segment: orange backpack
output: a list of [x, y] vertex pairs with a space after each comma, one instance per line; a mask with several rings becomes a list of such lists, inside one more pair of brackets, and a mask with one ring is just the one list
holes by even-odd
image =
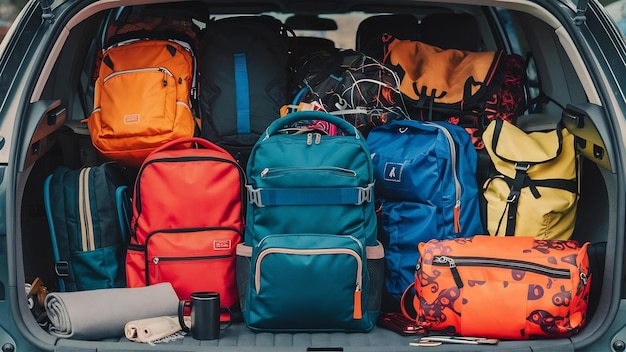
[[147, 40], [138, 39], [120, 43], [104, 50], [94, 90], [94, 109], [87, 122], [93, 145], [104, 156], [128, 166], [139, 167], [147, 155], [156, 148], [165, 143], [181, 137], [193, 137], [196, 124], [191, 108], [192, 89], [195, 83], [195, 60], [190, 47], [186, 43], [170, 40]]
[[405, 291], [402, 301], [403, 314], [426, 329], [455, 335], [505, 339], [555, 338], [571, 336], [585, 324], [591, 280], [587, 251], [588, 242], [581, 246], [574, 240], [536, 240], [531, 237], [497, 237], [482, 235], [471, 238], [461, 238], [450, 240], [433, 240], [419, 244], [420, 259], [416, 267], [415, 282]]

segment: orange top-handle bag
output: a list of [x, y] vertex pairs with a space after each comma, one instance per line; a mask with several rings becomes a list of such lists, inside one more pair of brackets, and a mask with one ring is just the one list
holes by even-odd
[[503, 339], [557, 338], [569, 336], [577, 332], [585, 324], [591, 278], [587, 253], [588, 242], [581, 246], [574, 240], [536, 240], [531, 237], [497, 237], [483, 235], [470, 238], [459, 238], [451, 240], [434, 240], [419, 244], [420, 260], [416, 267], [415, 283], [405, 291], [402, 301], [403, 314], [428, 330], [457, 335]]

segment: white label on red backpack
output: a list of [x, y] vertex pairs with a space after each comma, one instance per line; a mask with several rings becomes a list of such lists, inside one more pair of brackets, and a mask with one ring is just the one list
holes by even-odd
[[214, 250], [229, 250], [232, 248], [231, 241], [229, 240], [216, 240], [213, 242]]

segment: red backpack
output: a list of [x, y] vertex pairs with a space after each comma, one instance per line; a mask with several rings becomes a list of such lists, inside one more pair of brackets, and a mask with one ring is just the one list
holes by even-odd
[[150, 285], [162, 282], [170, 282], [181, 300], [188, 300], [193, 291], [219, 291], [222, 307], [233, 308], [238, 302], [238, 295], [235, 272], [235, 248], [241, 239], [244, 226], [243, 203], [245, 178], [243, 171], [228, 152], [206, 140], [192, 137], [179, 139], [163, 145], [148, 156], [139, 170], [133, 192], [133, 214], [131, 222], [131, 239], [126, 258], [126, 274], [128, 287], [136, 287]]

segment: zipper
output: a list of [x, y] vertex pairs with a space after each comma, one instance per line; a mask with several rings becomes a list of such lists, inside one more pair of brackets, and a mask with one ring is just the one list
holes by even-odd
[[[553, 278], [570, 279], [571, 275], [570, 271], [566, 269], [552, 268], [547, 266], [535, 263], [523, 261], [494, 258], [476, 257], [454, 257], [439, 255], [433, 256], [432, 264], [438, 266], [443, 266], [447, 265], [450, 269], [454, 280], [458, 288], [462, 288], [463, 284], [457, 266], [476, 266], [491, 267], [520, 270], [540, 274]], [[585, 285], [587, 281], [586, 275], [581, 270], [581, 279]]]
[[354, 257], [357, 263], [357, 270], [355, 284], [355, 289], [353, 297], [353, 319], [362, 319], [361, 303], [362, 279], [363, 265], [361, 257], [353, 250], [345, 248], [310, 249], [301, 249], [279, 248], [275, 247], [263, 250], [258, 256], [256, 260], [254, 278], [255, 289], [258, 294], [260, 290], [261, 264], [264, 257], [268, 255], [277, 253], [282, 254], [305, 255], [317, 255], [340, 254], [346, 254]]
[[82, 247], [83, 251], [88, 251], [95, 250], [95, 239], [93, 227], [93, 220], [91, 214], [91, 207], [89, 195], [89, 175], [91, 168], [87, 167], [82, 169], [79, 175], [79, 216], [81, 232]]
[[444, 127], [438, 124], [426, 121], [424, 121], [424, 124], [434, 127], [442, 131], [444, 135], [448, 141], [450, 149], [451, 155], [451, 168], [453, 175], [455, 187], [455, 202], [453, 218], [454, 220], [454, 229], [455, 233], [459, 233], [461, 231], [460, 216], [461, 199], [462, 187], [457, 174], [457, 157], [456, 146], [453, 138], [450, 132]]
[[287, 167], [265, 168], [260, 172], [260, 177], [267, 177], [279, 175], [284, 174], [304, 172], [328, 172], [339, 175], [356, 177], [357, 173], [353, 170], [344, 168], [336, 167], [332, 167]]
[[147, 68], [133, 69], [125, 70], [114, 72], [108, 75], [103, 79], [103, 83], [114, 77], [125, 74], [135, 73], [148, 72], [163, 72], [163, 85], [166, 86], [167, 84], [167, 76], [174, 78], [174, 75], [167, 68], [163, 67], [154, 67], [152, 68]]
[[217, 255], [213, 256], [195, 256], [173, 257], [161, 257], [157, 256], [153, 257], [151, 261], [154, 265], [158, 265], [161, 262], [165, 262], [188, 261], [212, 260], [226, 259], [233, 258], [233, 255]]
[[[161, 257], [155, 256], [150, 260], [155, 267], [156, 277], [156, 281], [163, 280], [160, 278], [162, 275], [161, 269], [159, 269], [159, 264], [163, 262], [163, 263], [172, 262], [186, 262], [205, 261], [209, 261], [226, 259], [230, 259], [234, 258], [234, 255], [218, 255], [214, 256], [199, 256], [177, 257]], [[150, 270], [146, 270], [146, 284], [150, 285], [151, 282], [150, 277]]]
[[188, 51], [193, 60], [192, 64], [193, 66], [191, 90], [191, 96], [194, 100], [197, 99], [197, 60], [195, 52], [190, 44], [183, 41], [177, 40], [170, 40], [179, 45], [184, 49]]

